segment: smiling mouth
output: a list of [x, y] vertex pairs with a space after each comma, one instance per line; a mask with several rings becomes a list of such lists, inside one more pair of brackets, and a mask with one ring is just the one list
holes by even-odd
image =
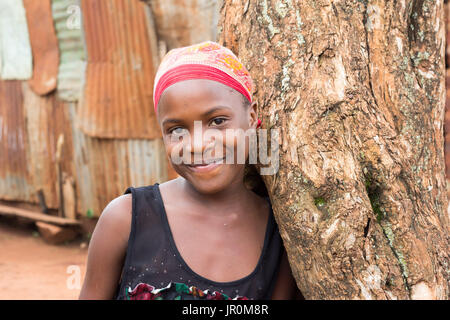
[[226, 157], [223, 157], [223, 158], [212, 160], [206, 161], [208, 162], [203, 162], [199, 164], [185, 164], [188, 166], [194, 168], [199, 168], [211, 166], [217, 166], [215, 165], [223, 164], [225, 161]]
[[218, 159], [215, 160], [209, 163], [203, 162], [199, 164], [186, 164], [186, 167], [191, 171], [199, 174], [206, 173], [210, 172], [219, 168], [223, 164], [225, 163], [225, 156], [224, 158]]

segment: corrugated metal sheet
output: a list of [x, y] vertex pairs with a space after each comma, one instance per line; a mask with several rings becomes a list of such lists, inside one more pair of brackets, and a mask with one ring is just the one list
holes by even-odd
[[[159, 128], [153, 123], [152, 85], [156, 52], [154, 47], [150, 48], [149, 42], [156, 42], [150, 33], [147, 14], [149, 10], [145, 5], [132, 2], [114, 0], [89, 3], [91, 22], [89, 29], [106, 27], [106, 33], [92, 31], [92, 35], [105, 36], [103, 44], [94, 46], [93, 83], [95, 87], [92, 92], [97, 93], [97, 98], [113, 99], [112, 104], [99, 100], [91, 100], [96, 103], [92, 110], [97, 112], [100, 128], [104, 130], [109, 123], [108, 108], [115, 108], [120, 118], [127, 117], [125, 113], [132, 113], [124, 124], [117, 120], [121, 126], [119, 132], [125, 135], [123, 140], [94, 137], [86, 134], [75, 125], [80, 106], [78, 101], [84, 77], [84, 43], [82, 30], [66, 29], [67, 7], [78, 1], [52, 0], [52, 11], [60, 52], [60, 61], [57, 85], [57, 91], [46, 95], [40, 95], [30, 88], [33, 82], [15, 81], [0, 81], [0, 199], [38, 203], [37, 191], [42, 188], [48, 208], [59, 207], [59, 195], [56, 154], [58, 137], [64, 135], [64, 143], [60, 168], [65, 178], [73, 178], [75, 185], [77, 213], [85, 214], [90, 208], [98, 217], [109, 201], [122, 194], [128, 186], [141, 186], [165, 181], [168, 177], [167, 161], [161, 137], [153, 139], [135, 139], [132, 133], [146, 134], [148, 138], [155, 136], [145, 125], [159, 133]], [[45, 48], [49, 44], [43, 39], [45, 30], [39, 30], [31, 24], [33, 37], [43, 42], [33, 42], [33, 47]], [[35, 19], [39, 14], [34, 0], [25, 0], [30, 9], [28, 19]], [[46, 57], [36, 57], [36, 70], [45, 70]], [[36, 80], [40, 85], [44, 85], [44, 76], [37, 71]], [[121, 28], [126, 29], [115, 38], [111, 33]], [[110, 90], [117, 90], [120, 94], [110, 95]], [[106, 56], [100, 51], [108, 48]], [[110, 67], [115, 62], [119, 67]], [[102, 77], [98, 70], [106, 73]], [[46, 56], [46, 48], [41, 53]], [[146, 116], [145, 110], [152, 112]], [[66, 100], [58, 98], [57, 93]]]
[[39, 96], [30, 89], [26, 81], [1, 81], [0, 86], [0, 168], [0, 199], [38, 203], [37, 191], [42, 188], [48, 208], [59, 208], [59, 199], [56, 154], [58, 136], [64, 134], [64, 143], [61, 164], [61, 169], [65, 176], [74, 178], [76, 187], [77, 212], [83, 214], [89, 209], [93, 210], [95, 216], [99, 216], [106, 205], [114, 198], [122, 194], [128, 186], [139, 186], [167, 181], [167, 165], [163, 142], [159, 139], [148, 140], [138, 139], [104, 139], [87, 136], [73, 125], [76, 113], [77, 103], [63, 102], [54, 94]]
[[161, 136], [160, 130], [155, 118], [152, 98], [153, 80], [155, 72], [147, 27], [145, 4], [137, 0], [111, 0], [107, 1], [83, 0], [82, 4], [88, 61], [85, 90], [80, 105], [78, 116], [80, 127], [87, 135], [104, 138], [140, 138], [153, 139]]
[[2, 0], [0, 3], [0, 78], [5, 79], [29, 79], [32, 75], [32, 57], [26, 18], [22, 0]]
[[42, 189], [48, 208], [59, 208], [59, 188], [57, 172], [57, 161], [56, 157], [57, 143], [59, 136], [63, 134], [64, 140], [61, 156], [61, 171], [63, 176], [70, 177], [75, 177], [73, 159], [72, 131], [68, 109], [64, 103], [53, 94], [45, 96], [39, 96], [31, 90], [26, 82], [22, 84], [24, 103], [24, 116], [26, 119], [26, 129], [29, 139], [29, 157], [28, 168], [32, 178], [33, 185], [36, 191]]
[[[167, 166], [164, 145], [161, 139], [148, 140], [144, 139], [107, 139], [91, 137], [74, 128], [73, 133], [75, 163], [77, 179], [77, 200], [78, 212], [86, 213], [89, 209], [93, 210], [95, 216], [99, 216], [106, 205], [114, 198], [122, 194], [128, 186], [140, 186], [152, 184], [156, 182], [162, 182], [167, 180]], [[72, 119], [76, 117], [77, 107], [76, 103], [68, 103]]]
[[32, 0], [24, 0], [24, 4], [26, 12], [27, 21], [33, 57], [33, 75], [29, 82], [30, 87], [37, 93], [41, 95], [47, 94], [56, 89], [59, 60], [59, 56], [58, 45], [53, 22], [51, 6], [51, 0], [42, 0], [38, 1]]
[[58, 72], [57, 89], [58, 96], [65, 101], [77, 101], [80, 97], [82, 90], [85, 75], [86, 59], [82, 25], [80, 28], [69, 28], [68, 25], [72, 13], [68, 9], [72, 6], [80, 6], [79, 0], [52, 0], [52, 8], [54, 23], [58, 40], [60, 55], [60, 63]]
[[28, 168], [27, 152], [28, 144], [23, 105], [23, 98], [22, 94], [21, 81], [0, 81], [0, 198], [6, 200], [28, 201], [30, 202], [37, 201], [34, 192], [33, 182], [29, 173]]
[[145, 0], [152, 10], [159, 39], [164, 40], [168, 50], [178, 47], [192, 44], [208, 40], [216, 41], [219, 12], [223, 0]]

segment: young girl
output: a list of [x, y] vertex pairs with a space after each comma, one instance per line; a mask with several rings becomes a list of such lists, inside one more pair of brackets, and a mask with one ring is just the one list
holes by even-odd
[[[88, 252], [87, 271], [79, 299], [294, 299], [299, 293], [295, 284], [273, 214], [269, 198], [255, 193], [244, 185], [245, 164], [225, 161], [226, 152], [231, 148], [237, 149], [236, 141], [225, 141], [225, 129], [250, 129], [259, 127], [256, 102], [252, 101], [252, 83], [249, 73], [230, 50], [214, 42], [209, 41], [191, 46], [172, 50], [165, 56], [156, 75], [154, 87], [154, 105], [168, 157], [180, 177], [160, 184], [126, 189], [125, 194], [110, 202], [103, 211], [92, 236]], [[224, 152], [219, 159], [213, 154], [199, 163], [173, 161], [173, 151], [181, 145], [174, 135], [188, 134], [193, 137], [195, 120], [200, 121], [202, 129], [215, 128], [224, 135], [213, 142], [215, 147], [223, 148]], [[195, 153], [204, 155], [210, 141], [191, 139], [183, 157], [193, 159]], [[248, 158], [248, 146], [245, 151]]]

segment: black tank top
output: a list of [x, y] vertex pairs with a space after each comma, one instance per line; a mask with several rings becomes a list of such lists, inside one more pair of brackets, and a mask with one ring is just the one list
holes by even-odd
[[[229, 282], [218, 282], [207, 279], [194, 272], [186, 263], [181, 256], [176, 246], [170, 229], [159, 187], [159, 182], [153, 185], [135, 188], [129, 187], [124, 194], [132, 193], [132, 217], [131, 228], [125, 260], [120, 281], [116, 293], [116, 299], [187, 300], [206, 299], [271, 299], [283, 251], [282, 242], [271, 206], [262, 252], [256, 267], [252, 273], [243, 278]], [[200, 236], [193, 231], [192, 236]], [[270, 201], [267, 196], [265, 200]], [[239, 264], [239, 260], [234, 262]]]

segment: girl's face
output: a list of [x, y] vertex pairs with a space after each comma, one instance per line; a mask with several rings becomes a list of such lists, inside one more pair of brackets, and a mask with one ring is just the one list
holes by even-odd
[[[157, 110], [158, 121], [161, 127], [167, 156], [176, 172], [190, 182], [198, 192], [209, 194], [215, 193], [237, 182], [242, 182], [245, 164], [238, 160], [238, 138], [229, 132], [237, 133], [240, 128], [242, 133], [251, 128], [256, 128], [257, 122], [256, 105], [254, 101], [250, 106], [244, 103], [245, 99], [243, 95], [231, 88], [217, 81], [201, 79], [193, 79], [175, 83], [166, 89], [161, 96]], [[213, 160], [217, 160], [213, 164], [206, 166], [199, 166], [194, 164], [194, 155], [200, 158], [200, 163], [209, 163]], [[248, 137], [245, 137], [243, 149], [246, 160], [248, 156]], [[201, 129], [201, 135], [194, 136], [194, 121], [199, 121], [195, 130]], [[227, 152], [233, 152], [232, 163], [226, 163]], [[216, 129], [212, 135], [205, 134], [207, 129]], [[173, 159], [174, 154], [179, 156], [178, 160]], [[230, 131], [226, 134], [226, 129], [235, 129]], [[191, 138], [186, 140], [186, 134]], [[184, 159], [180, 164], [180, 157]]]

